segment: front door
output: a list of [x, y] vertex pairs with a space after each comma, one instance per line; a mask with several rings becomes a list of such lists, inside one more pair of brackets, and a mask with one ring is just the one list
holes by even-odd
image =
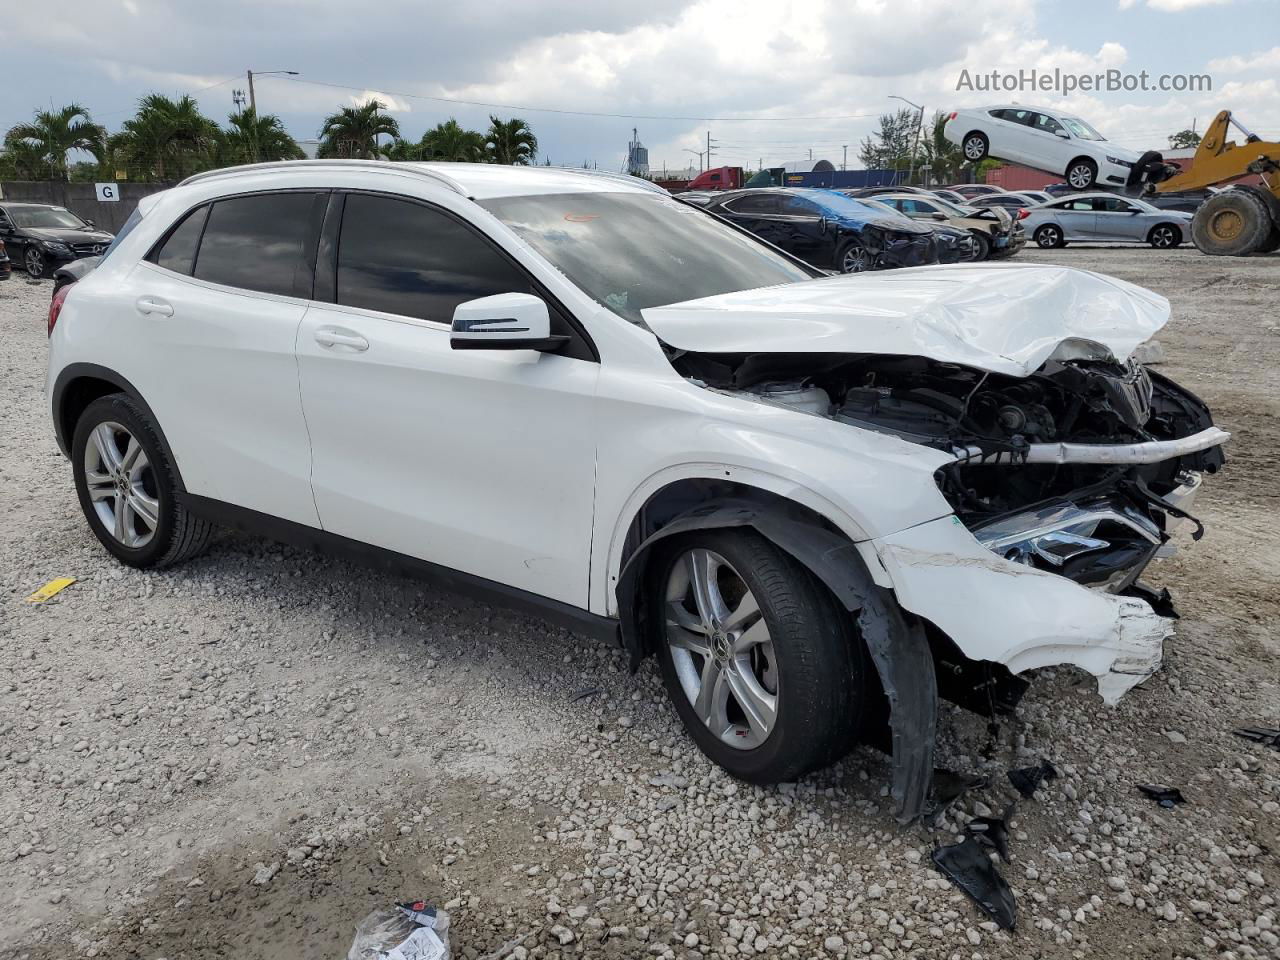
[[[304, 318], [297, 348], [302, 398], [313, 448], [313, 492], [324, 530], [583, 608], [587, 602], [595, 478], [594, 399], [599, 364], [578, 348], [555, 354], [523, 350], [451, 350], [450, 323], [457, 303], [498, 293], [529, 292], [546, 297], [523, 270], [479, 232], [450, 213], [419, 201], [353, 192], [329, 216], [341, 218], [331, 304], [312, 304]], [[554, 333], [570, 330], [555, 304], [549, 302]]]

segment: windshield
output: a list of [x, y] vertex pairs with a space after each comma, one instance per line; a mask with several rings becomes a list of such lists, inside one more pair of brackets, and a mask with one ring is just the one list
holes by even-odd
[[888, 204], [876, 199], [870, 198], [865, 198], [858, 201], [862, 204], [871, 208], [875, 211], [892, 218], [910, 220], [908, 216]]
[[64, 208], [56, 207], [11, 207], [8, 211], [11, 219], [16, 226], [35, 228], [84, 228], [88, 226], [84, 221]]
[[828, 212], [837, 216], [848, 217], [859, 220], [864, 220], [869, 217], [882, 215], [882, 211], [870, 205], [862, 199], [853, 198], [838, 192], [825, 190], [801, 194], [823, 208]]
[[591, 297], [626, 319], [640, 323], [642, 309], [730, 292], [799, 281], [817, 275], [700, 210], [659, 194], [605, 193], [574, 193], [496, 198], [479, 202]]
[[1061, 121], [1071, 132], [1075, 136], [1080, 139], [1095, 141], [1103, 141], [1106, 139], [1087, 123], [1077, 118], [1062, 117]]

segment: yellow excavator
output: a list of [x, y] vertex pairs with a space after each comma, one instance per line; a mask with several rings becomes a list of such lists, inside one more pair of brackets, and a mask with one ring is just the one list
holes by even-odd
[[[1202, 190], [1248, 174], [1258, 174], [1264, 186], [1235, 185], [1208, 198], [1196, 210], [1191, 226], [1192, 238], [1197, 248], [1205, 254], [1223, 256], [1239, 256], [1276, 251], [1280, 246], [1280, 143], [1261, 140], [1235, 119], [1230, 111], [1224, 110], [1217, 115], [1207, 129], [1188, 168], [1181, 171], [1166, 165], [1161, 174], [1148, 180], [1146, 190], [1159, 194], [1190, 190]], [[1245, 138], [1240, 145], [1227, 137], [1234, 126]]]

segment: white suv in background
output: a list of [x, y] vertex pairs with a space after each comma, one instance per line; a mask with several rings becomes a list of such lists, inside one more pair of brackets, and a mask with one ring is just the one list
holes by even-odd
[[920, 814], [929, 791], [938, 695], [986, 712], [1010, 708], [1025, 684], [1013, 675], [1047, 664], [1070, 663], [1092, 672], [1111, 701], [1156, 669], [1169, 625], [1161, 599], [1137, 580], [1186, 512], [1202, 473], [1219, 467], [1224, 434], [1194, 396], [1126, 358], [1167, 320], [1168, 302], [1128, 283], [1058, 267], [953, 266], [831, 278], [640, 179], [575, 171], [468, 164], [302, 161], [209, 172], [145, 200], [96, 270], [58, 292], [51, 307], [48, 388], [53, 423], [91, 532], [117, 559], [153, 569], [195, 556], [221, 523], [370, 560], [524, 608], [599, 637], [620, 637], [634, 661], [656, 654], [677, 712], [702, 750], [736, 776], [757, 782], [795, 779], [869, 737], [894, 744], [894, 793], [904, 820]]
[[1135, 168], [1141, 158], [1140, 154], [1109, 142], [1084, 120], [1048, 109], [1014, 105], [984, 107], [951, 112], [943, 129], [946, 139], [960, 147], [967, 161], [977, 163], [989, 155], [1064, 176], [1070, 186], [1078, 190], [1090, 189], [1099, 184], [1126, 185], [1136, 178]]

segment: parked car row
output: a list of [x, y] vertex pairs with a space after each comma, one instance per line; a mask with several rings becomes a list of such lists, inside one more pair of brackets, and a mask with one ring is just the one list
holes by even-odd
[[114, 239], [111, 233], [97, 229], [92, 222], [81, 218], [62, 206], [32, 203], [0, 202], [0, 240], [11, 256], [35, 279], [51, 275], [60, 265], [82, 258], [100, 255]]

